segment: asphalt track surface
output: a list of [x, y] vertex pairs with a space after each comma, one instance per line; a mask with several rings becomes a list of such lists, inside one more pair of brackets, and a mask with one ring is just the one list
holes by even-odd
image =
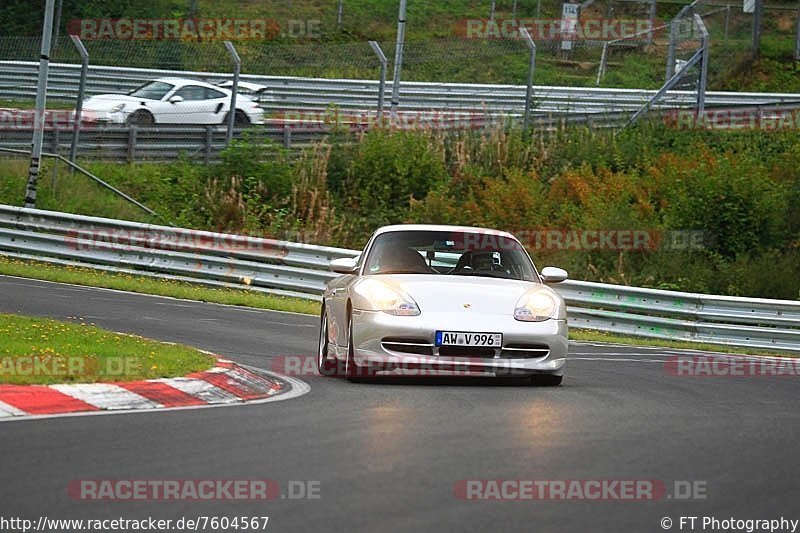
[[[662, 517], [670, 517], [677, 532], [681, 516], [751, 519], [800, 518], [797, 377], [718, 378], [676, 377], [665, 371], [664, 362], [674, 351], [576, 343], [565, 383], [561, 388], [536, 388], [497, 380], [394, 381], [353, 384], [336, 378], [303, 377], [312, 390], [299, 398], [271, 404], [175, 412], [109, 415], [6, 422], [0, 424], [0, 517], [174, 519], [203, 516], [270, 516], [267, 531], [291, 532], [562, 531], [660, 532]], [[260, 368], [270, 369], [274, 356], [314, 354], [318, 326], [315, 318], [0, 277], [0, 311], [62, 318], [82, 318], [105, 328], [194, 345]], [[257, 502], [88, 502], [69, 499], [66, 484], [79, 479], [273, 479], [288, 487], [288, 481], [319, 481], [322, 499]], [[704, 482], [707, 498], [689, 501], [464, 501], [453, 496], [455, 483], [467, 479], [608, 480], [662, 480], [672, 493], [674, 480]]]

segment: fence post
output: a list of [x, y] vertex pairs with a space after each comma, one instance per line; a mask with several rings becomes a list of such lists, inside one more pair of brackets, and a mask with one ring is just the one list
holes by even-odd
[[701, 33], [702, 53], [700, 64], [700, 72], [698, 88], [697, 103], [697, 113], [700, 114], [704, 112], [705, 96], [707, 80], [709, 57], [710, 36], [700, 15], [695, 13], [695, 22]]
[[724, 33], [723, 38], [724, 42], [727, 42], [729, 33], [730, 11], [730, 4], [726, 4], [726, 9], [724, 23]]
[[529, 32], [526, 27], [522, 27], [520, 31], [527, 43], [530, 50], [529, 65], [529, 69], [527, 82], [526, 95], [524, 118], [524, 129], [527, 131], [530, 127], [531, 111], [533, 91], [533, 85], [535, 69], [536, 51], [536, 45]]
[[231, 99], [230, 108], [228, 116], [228, 120], [226, 138], [226, 146], [230, 143], [233, 137], [233, 131], [235, 122], [236, 108], [236, 103], [238, 90], [239, 78], [241, 70], [241, 60], [232, 42], [230, 41], [225, 41], [225, 46], [229, 53], [234, 64], [234, 75], [233, 84], [231, 88]]
[[[656, 0], [650, 0], [649, 20], [649, 24], [650, 28], [654, 28], [657, 13], [657, 9]], [[649, 45], [653, 43], [654, 35], [653, 31], [649, 31], [647, 35], [647, 44]]]
[[513, 2], [512, 9], [512, 19], [515, 20], [517, 19], [517, 14], [518, 0], [514, 0]]
[[678, 23], [679, 23], [677, 18], [670, 21], [669, 36], [665, 82], [669, 80], [674, 75], [676, 50], [676, 46], [677, 32], [676, 28]]
[[603, 45], [602, 53], [596, 81], [596, 86], [600, 87], [599, 86], [604, 76], [606, 71], [606, 67], [608, 50], [608, 40]]
[[378, 42], [374, 41], [369, 41], [369, 43], [374, 52], [377, 56], [381, 64], [380, 71], [379, 96], [378, 99], [378, 111], [377, 116], [379, 120], [382, 118], [383, 114], [387, 68], [388, 61]]
[[341, 30], [342, 28], [343, 12], [343, 0], [339, 0], [338, 2], [337, 15], [337, 30]]
[[795, 60], [800, 61], [800, 10], [798, 10], [798, 15], [796, 27], [796, 33], [795, 54]]
[[[78, 36], [70, 34], [70, 38], [78, 51], [81, 57], [82, 64], [76, 106], [75, 115], [73, 119], [73, 134], [71, 143], [69, 160], [74, 163], [76, 159], [80, 133], [79, 133], [82, 126], [82, 119], [83, 101], [85, 96], [86, 84], [88, 72], [89, 56], [87, 50]], [[69, 173], [73, 173], [72, 168]]]
[[495, 18], [496, 6], [496, 0], [492, 0], [491, 5], [490, 11], [490, 15], [489, 20], [494, 22]]
[[763, 0], [755, 0], [753, 19], [752, 38], [752, 52], [755, 57], [759, 56], [760, 50], [761, 29], [763, 14]]
[[[55, 154], [59, 154], [60, 136], [60, 131], [58, 127], [54, 126], [51, 141], [51, 153]], [[53, 167], [51, 179], [51, 184], [54, 193], [55, 191], [57, 178], [58, 164], [58, 159], [54, 159], [53, 163]]]
[[395, 58], [391, 107], [394, 113], [399, 105], [399, 92], [404, 51], [405, 41], [406, 18], [407, 8], [407, 0], [400, 0], [398, 19], [398, 23], [396, 49]]
[[134, 162], [136, 157], [137, 128], [135, 125], [130, 125], [128, 131], [127, 158], [127, 162], [130, 163]]
[[44, 116], [46, 108], [46, 92], [49, 70], [49, 59], [53, 22], [54, 0], [46, 0], [38, 75], [33, 137], [29, 172], [24, 203], [25, 208], [35, 208], [37, 189], [37, 183], [40, 171], [42, 147], [44, 131]]

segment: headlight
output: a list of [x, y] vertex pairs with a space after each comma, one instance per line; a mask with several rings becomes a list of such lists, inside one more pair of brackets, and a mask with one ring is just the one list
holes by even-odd
[[116, 105], [110, 109], [110, 113], [116, 113], [121, 111], [125, 108], [126, 104], [125, 103], [121, 103]]
[[356, 285], [355, 291], [366, 300], [373, 310], [381, 311], [390, 314], [400, 316], [416, 316], [420, 314], [420, 309], [414, 300], [408, 296], [401, 293], [382, 282], [372, 279], [366, 279]]
[[525, 293], [518, 301], [515, 307], [514, 314], [514, 318], [521, 321], [534, 322], [544, 321], [554, 317], [558, 307], [556, 300], [552, 295], [539, 289], [532, 289]]

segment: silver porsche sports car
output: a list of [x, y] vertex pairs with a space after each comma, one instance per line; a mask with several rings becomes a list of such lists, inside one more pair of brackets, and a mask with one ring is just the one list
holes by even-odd
[[530, 376], [535, 384], [556, 386], [562, 382], [568, 347], [565, 302], [549, 285], [566, 280], [567, 272], [550, 266], [539, 273], [521, 243], [510, 233], [481, 228], [431, 225], [399, 225], [384, 227], [376, 231], [359, 257], [334, 260], [330, 265], [332, 270], [342, 275], [330, 281], [324, 291], [317, 364], [322, 375], [331, 375], [338, 367], [347, 378], [372, 376], [377, 374]]

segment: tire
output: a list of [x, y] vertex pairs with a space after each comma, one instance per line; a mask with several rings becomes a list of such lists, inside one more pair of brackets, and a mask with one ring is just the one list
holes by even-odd
[[[237, 109], [234, 116], [234, 127], [243, 128], [251, 126], [252, 124], [249, 118], [245, 112], [241, 110]], [[224, 117], [223, 125], [227, 125], [229, 118], [229, 113]]]
[[353, 340], [353, 328], [352, 311], [348, 317], [349, 324], [348, 329], [348, 346], [347, 355], [344, 373], [347, 380], [354, 383], [363, 381], [363, 377], [361, 374], [361, 368], [355, 363]]
[[563, 375], [545, 374], [536, 374], [531, 377], [531, 384], [535, 386], [544, 387], [556, 387], [561, 385], [563, 381], [564, 377]]
[[332, 360], [328, 357], [328, 350], [329, 346], [328, 335], [327, 317], [325, 305], [323, 303], [320, 319], [320, 330], [318, 350], [317, 361], [317, 365], [319, 374], [324, 377], [330, 377], [335, 375], [336, 366], [336, 362]]
[[126, 123], [130, 126], [152, 126], [155, 124], [155, 120], [153, 116], [150, 112], [141, 109], [136, 111], [129, 116]]

